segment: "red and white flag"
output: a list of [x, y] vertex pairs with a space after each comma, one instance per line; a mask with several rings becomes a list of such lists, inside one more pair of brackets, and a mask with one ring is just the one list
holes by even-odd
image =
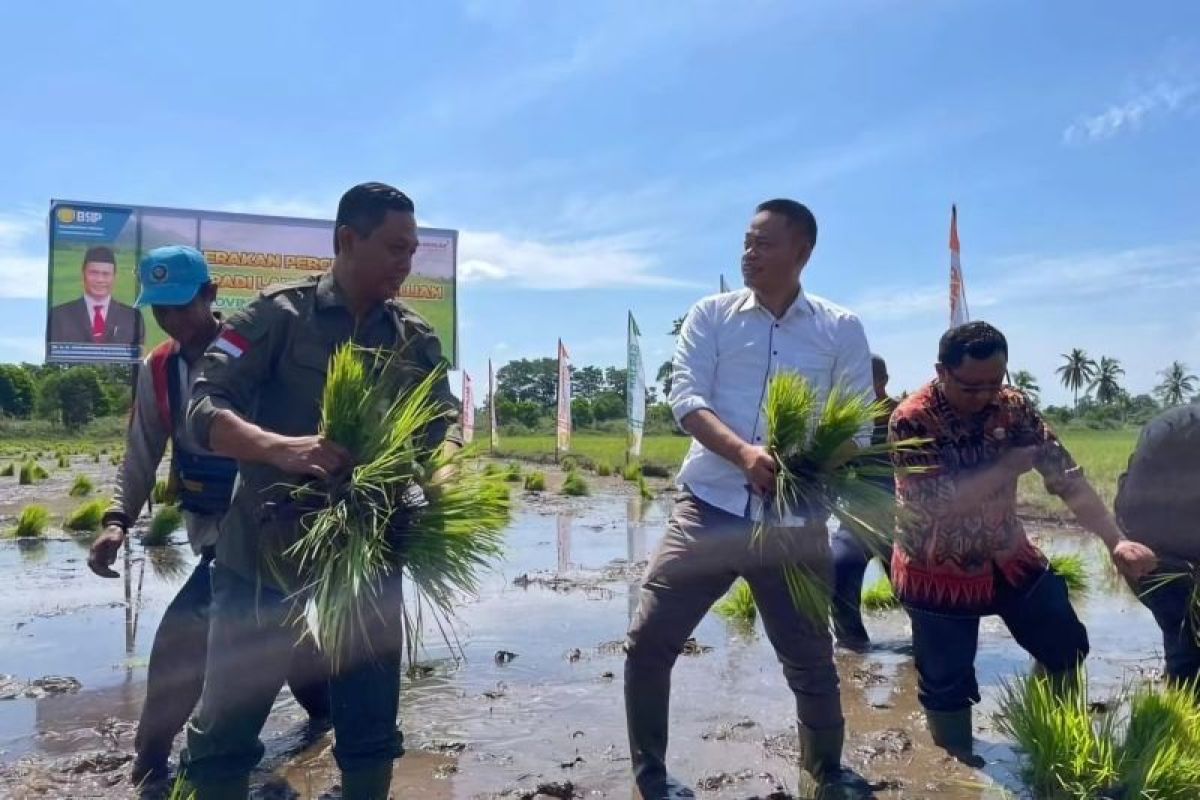
[[960, 248], [957, 227], [957, 213], [956, 206], [952, 204], [952, 212], [949, 243], [951, 256], [950, 261], [950, 284], [949, 288], [950, 310], [950, 327], [955, 327], [969, 321], [969, 314], [965, 292], [965, 286], [960, 259]]
[[221, 332], [212, 346], [236, 359], [245, 354], [250, 348], [250, 342], [236, 330], [226, 327]]
[[499, 447], [499, 437], [497, 425], [497, 412], [496, 405], [497, 399], [495, 379], [491, 360], [489, 358], [488, 367], [488, 376], [489, 390], [488, 399], [490, 431], [490, 447], [493, 452]]
[[569, 354], [560, 338], [558, 342], [558, 385], [556, 439], [556, 450], [559, 455], [569, 452], [572, 428], [571, 411], [571, 387]]
[[471, 378], [464, 370], [462, 374], [462, 416], [461, 421], [463, 441], [464, 445], [472, 443], [475, 425], [474, 412], [473, 386]]

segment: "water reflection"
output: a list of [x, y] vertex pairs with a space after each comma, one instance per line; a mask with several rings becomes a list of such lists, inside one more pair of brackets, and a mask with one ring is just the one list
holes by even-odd
[[556, 520], [556, 536], [557, 574], [562, 575], [570, 571], [572, 567], [571, 560], [572, 530], [572, 515], [568, 512], [558, 512]]
[[35, 563], [44, 561], [46, 557], [46, 543], [42, 540], [34, 538], [18, 538], [16, 542], [18, 550], [23, 559], [29, 562]]

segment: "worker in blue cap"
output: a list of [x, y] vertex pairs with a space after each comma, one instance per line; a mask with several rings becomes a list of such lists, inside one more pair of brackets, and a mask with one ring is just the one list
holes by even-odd
[[[131, 527], [151, 494], [168, 442], [172, 445], [167, 492], [182, 510], [188, 539], [200, 562], [166, 610], [155, 637], [148, 666], [146, 695], [135, 739], [135, 755], [131, 778], [137, 786], [165, 780], [173, 742], [200, 698], [207, 655], [211, 590], [210, 573], [220, 520], [229, 506], [237, 470], [236, 461], [212, 454], [189, 437], [184, 424], [194, 366], [220, 331], [221, 321], [212, 310], [218, 291], [202, 253], [187, 246], [170, 246], [153, 249], [140, 261], [138, 272], [141, 291], [135, 305], [150, 308], [159, 326], [170, 338], [148, 354], [139, 375], [125, 449], [111, 505], [104, 518], [104, 529], [90, 549], [88, 564], [101, 577], [117, 577], [112, 567]], [[330, 715], [327, 670], [314, 647], [298, 647], [289, 682], [293, 693], [315, 724], [327, 726]]]

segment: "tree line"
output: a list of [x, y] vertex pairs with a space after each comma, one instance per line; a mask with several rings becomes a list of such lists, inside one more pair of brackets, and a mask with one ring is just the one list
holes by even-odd
[[0, 364], [0, 416], [15, 419], [45, 419], [70, 430], [76, 430], [96, 418], [129, 413], [132, 397], [132, 367], [127, 365], [68, 366], [64, 365]]

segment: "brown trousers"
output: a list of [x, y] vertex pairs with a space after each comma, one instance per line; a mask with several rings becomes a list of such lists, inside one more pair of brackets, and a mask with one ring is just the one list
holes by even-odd
[[676, 502], [664, 537], [649, 565], [640, 590], [640, 604], [626, 641], [625, 696], [628, 729], [635, 780], [643, 793], [658, 794], [666, 778], [665, 761], [667, 747], [671, 670], [684, 645], [706, 613], [740, 575], [748, 582], [769, 638], [782, 665], [784, 676], [795, 696], [799, 721], [811, 729], [835, 728], [843, 724], [838, 682], [828, 624], [815, 624], [795, 606], [784, 579], [783, 564], [801, 565], [832, 586], [832, 571], [827, 532], [823, 521], [803, 528], [773, 529], [755, 540], [751, 520], [731, 515], [684, 492]]

